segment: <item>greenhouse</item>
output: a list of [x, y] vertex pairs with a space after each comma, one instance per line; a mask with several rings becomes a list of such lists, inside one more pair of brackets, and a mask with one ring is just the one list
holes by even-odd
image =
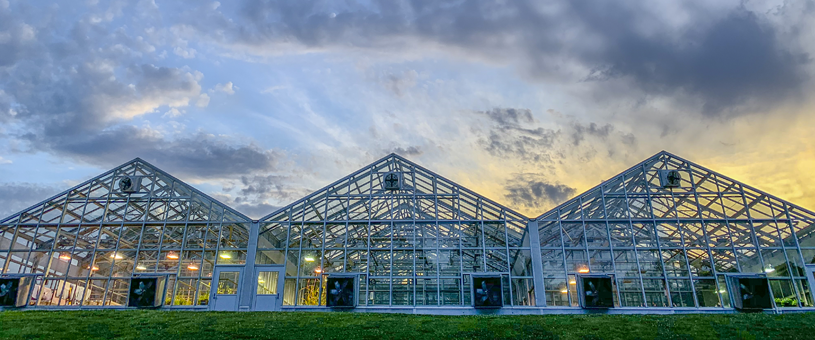
[[259, 220], [253, 220], [143, 160], [137, 158], [21, 212], [0, 220], [0, 309], [162, 308], [167, 309], [253, 311], [345, 311], [447, 314], [654, 313], [764, 311], [780, 312], [814, 310], [810, 290], [815, 269], [814, 213], [671, 154], [663, 151], [534, 219], [524, 216], [393, 153]]

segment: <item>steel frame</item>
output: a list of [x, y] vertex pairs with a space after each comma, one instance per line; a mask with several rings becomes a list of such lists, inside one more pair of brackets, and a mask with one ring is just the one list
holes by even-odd
[[[609, 313], [638, 313], [733, 312], [722, 277], [736, 273], [765, 273], [777, 298], [793, 297], [797, 307], [777, 307], [775, 312], [812, 310], [811, 284], [805, 268], [810, 256], [815, 262], [815, 213], [663, 151], [532, 220], [393, 153], [255, 222], [144, 161], [137, 158], [0, 221], [0, 270], [5, 274], [39, 274], [40, 292], [47, 283], [81, 296], [78, 301], [44, 308], [120, 308], [121, 291], [132, 274], [170, 271], [167, 308], [208, 308], [195, 305], [214, 288], [204, 272], [211, 273], [216, 265], [243, 266], [238, 310], [252, 309], [255, 266], [281, 266], [284, 285], [278, 289], [285, 310], [323, 310], [321, 298], [325, 274], [337, 273], [359, 275], [358, 311], [398, 311], [412, 313], [471, 314], [471, 276], [487, 273], [503, 275], [505, 309], [491, 313], [581, 313], [570, 280], [580, 274], [579, 265], [594, 273], [614, 276], [617, 309]], [[143, 176], [140, 193], [126, 194], [115, 191], [115, 180], [122, 175]], [[682, 186], [668, 190], [659, 184], [658, 170], [680, 170]], [[563, 282], [565, 307], [547, 299], [552, 283]], [[401, 174], [401, 190], [385, 190], [382, 175], [393, 172]], [[313, 299], [306, 301], [300, 295], [308, 282], [316, 291]], [[193, 302], [176, 304], [176, 296], [191, 295]], [[225, 250], [236, 256], [230, 260], [218, 259]], [[178, 261], [167, 261], [168, 252], [178, 253]], [[32, 308], [45, 305], [42, 293]], [[183, 266], [192, 264], [201, 269], [194, 273]], [[314, 264], [305, 263], [305, 254], [314, 256]], [[146, 270], [134, 268], [150, 260]], [[711, 298], [719, 302], [709, 307]]]

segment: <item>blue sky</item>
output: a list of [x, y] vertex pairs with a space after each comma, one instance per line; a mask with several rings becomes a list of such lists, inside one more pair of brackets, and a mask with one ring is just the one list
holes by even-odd
[[0, 215], [10, 214], [135, 157], [141, 157], [251, 216], [261, 216], [394, 151], [484, 195], [533, 217], [657, 152], [665, 149], [807, 207], [815, 206], [815, 183], [808, 178], [815, 163], [815, 107], [812, 99], [815, 44], [815, 1], [485, 1], [159, 1], [0, 1]]

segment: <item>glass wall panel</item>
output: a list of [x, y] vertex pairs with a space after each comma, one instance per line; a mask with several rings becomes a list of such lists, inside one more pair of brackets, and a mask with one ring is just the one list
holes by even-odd
[[712, 279], [697, 279], [693, 281], [696, 292], [696, 298], [698, 302], [699, 307], [721, 307], [721, 304], [719, 300], [718, 287], [717, 289], [716, 281]]

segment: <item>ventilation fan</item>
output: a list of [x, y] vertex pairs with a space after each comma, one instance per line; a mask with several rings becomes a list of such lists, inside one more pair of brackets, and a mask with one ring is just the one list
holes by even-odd
[[355, 297], [355, 288], [356, 276], [338, 275], [329, 275], [326, 282], [326, 306], [334, 308], [351, 308], [355, 307], [356, 298]]
[[164, 277], [133, 277], [130, 284], [128, 304], [129, 307], [150, 308], [160, 307], [163, 303], [164, 283], [165, 282]]
[[580, 283], [581, 293], [580, 303], [583, 308], [591, 309], [592, 308], [614, 308], [613, 299], [612, 277], [606, 275], [596, 276], [580, 275], [578, 278]]
[[503, 304], [502, 281], [500, 276], [477, 276], [473, 275], [474, 308], [501, 308]]
[[134, 193], [139, 191], [140, 185], [141, 177], [137, 176], [124, 176], [118, 179], [118, 188], [121, 192], [128, 193]]
[[766, 276], [760, 275], [732, 275], [727, 277], [727, 280], [733, 300], [735, 309], [744, 310], [756, 310], [769, 309], [773, 308], [772, 301], [770, 297], [769, 286]]
[[383, 185], [385, 190], [402, 190], [402, 178], [401, 173], [397, 172], [389, 172], [384, 174], [383, 179]]
[[30, 289], [32, 278], [31, 276], [12, 276], [0, 276], [0, 307], [22, 307], [26, 305], [26, 301], [28, 298], [28, 293]]
[[679, 187], [681, 186], [682, 177], [679, 170], [659, 170], [660, 183], [662, 187], [668, 188]]

